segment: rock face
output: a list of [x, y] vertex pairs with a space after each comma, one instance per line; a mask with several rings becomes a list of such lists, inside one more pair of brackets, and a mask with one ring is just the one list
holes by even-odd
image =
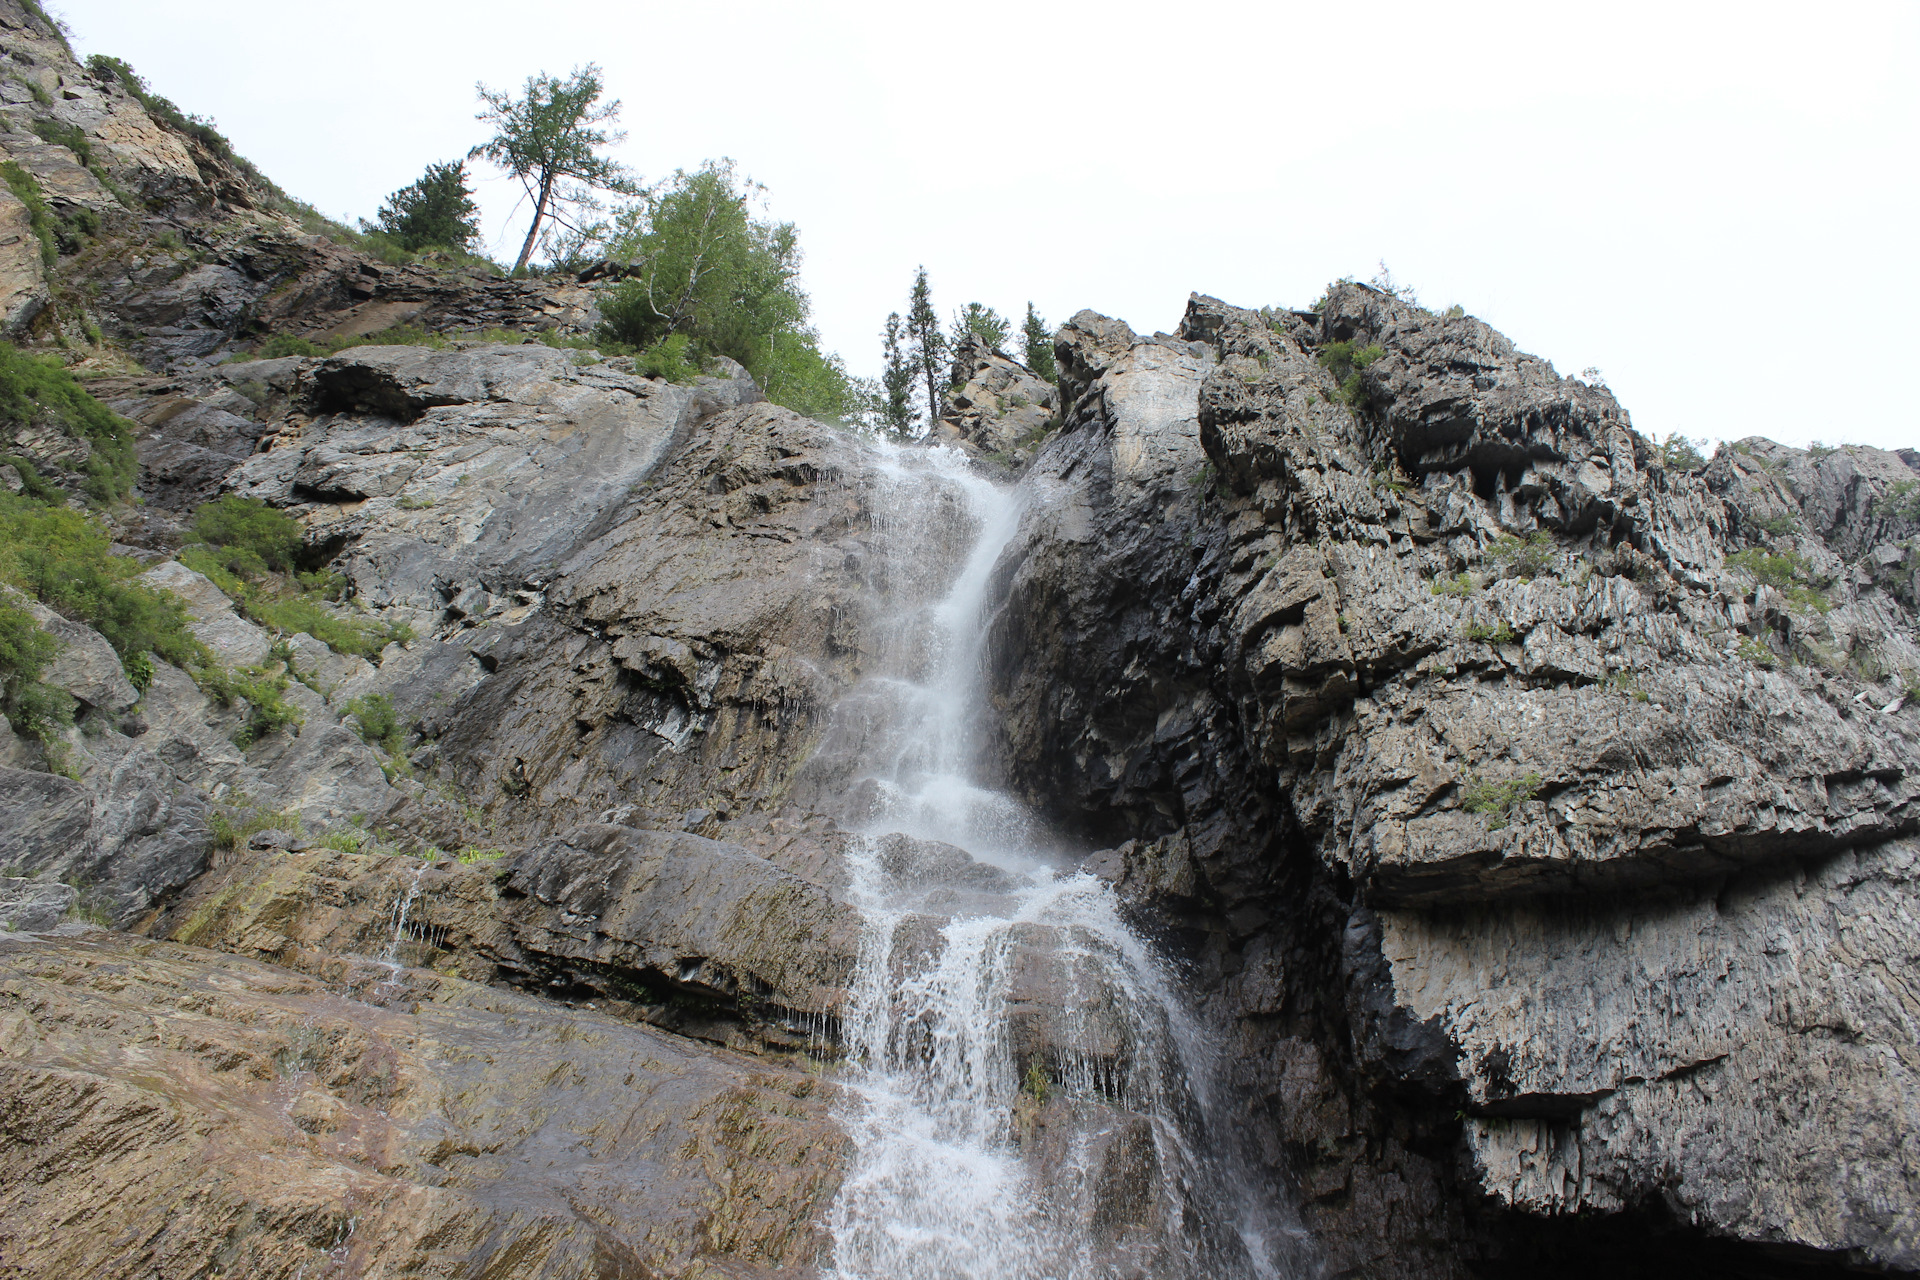
[[510, 281], [478, 269], [387, 264], [327, 237], [328, 224], [182, 117], [150, 108], [110, 66], [79, 64], [64, 39], [35, 7], [8, 0], [0, 4], [0, 48], [15, 71], [0, 86], [0, 158], [17, 164], [35, 183], [48, 209], [48, 241], [60, 251], [48, 267], [26, 203], [0, 191], [0, 321], [9, 335], [62, 333], [76, 343], [98, 340], [90, 326], [121, 342], [149, 368], [213, 362], [270, 331], [317, 338], [360, 336], [406, 324], [428, 331], [575, 330], [591, 322], [591, 293], [575, 281]]
[[[1905, 1269], [1915, 1267], [1911, 931], [1914, 724], [1902, 701], [1917, 661], [1904, 551], [1914, 474], [1894, 455], [1853, 447], [1816, 457], [1755, 441], [1727, 450], [1701, 475], [1665, 469], [1604, 390], [1564, 380], [1470, 317], [1437, 318], [1360, 286], [1340, 287], [1316, 314], [1260, 315], [1196, 297], [1178, 338], [1139, 339], [1101, 317], [1077, 316], [1059, 337], [1068, 430], [1040, 454], [1031, 482], [1041, 487], [995, 637], [1008, 773], [1093, 840], [1134, 839], [1100, 864], [1178, 927], [1242, 1038], [1241, 1083], [1274, 1163], [1291, 1166], [1336, 1266], [1414, 1275], [1559, 1245], [1510, 1215], [1636, 1211], [1723, 1239]], [[1165, 864], [1170, 839], [1192, 860], [1193, 888]]]
[[956, 439], [1004, 467], [1019, 469], [1029, 464], [1040, 441], [1060, 424], [1058, 389], [999, 351], [987, 347], [970, 333], [960, 340], [950, 372], [950, 413], [931, 431], [930, 440]]
[[546, 1276], [784, 1276], [814, 1267], [824, 1243], [814, 1223], [833, 1194], [840, 1135], [826, 1117], [832, 1089], [808, 1072], [734, 1054], [612, 1018], [444, 978], [411, 982], [397, 1003], [344, 998], [329, 984], [254, 961], [98, 932], [79, 939], [0, 940], [0, 1076], [6, 1096], [0, 1151], [8, 1209], [0, 1234], [8, 1260], [42, 1274], [298, 1276], [328, 1270], [412, 1275], [535, 1274]]

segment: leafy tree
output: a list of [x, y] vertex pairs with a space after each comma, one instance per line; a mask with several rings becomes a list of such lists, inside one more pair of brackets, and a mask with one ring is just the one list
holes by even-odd
[[764, 188], [736, 175], [732, 161], [723, 159], [691, 172], [681, 170], [621, 213], [609, 254], [626, 264], [627, 277], [601, 297], [602, 340], [651, 352], [677, 338], [694, 357], [725, 355], [744, 365], [774, 402], [815, 417], [840, 417], [851, 411], [859, 397], [838, 357], [820, 352], [817, 333], [806, 323], [812, 304], [797, 280], [801, 256], [794, 224], [755, 217], [750, 205], [763, 198]]
[[911, 400], [917, 373], [906, 352], [903, 322], [899, 312], [890, 313], [883, 332], [884, 365], [881, 382], [884, 398], [879, 410], [881, 421], [885, 428], [894, 434], [904, 436], [909, 434], [919, 415]]
[[1051, 333], [1030, 301], [1023, 326], [1025, 362], [1034, 373], [1049, 381], [1057, 380], [1058, 375]]
[[479, 236], [479, 209], [467, 184], [464, 161], [429, 164], [421, 179], [392, 193], [377, 215], [376, 223], [362, 222], [362, 230], [383, 232], [404, 249], [415, 252], [428, 247], [464, 249]]
[[496, 127], [494, 137], [472, 149], [468, 158], [484, 158], [518, 178], [534, 206], [532, 222], [514, 267], [516, 275], [526, 269], [546, 220], [577, 233], [584, 216], [603, 207], [594, 193], [638, 194], [632, 178], [623, 166], [597, 152], [625, 141], [625, 133], [595, 127], [618, 119], [621, 102], [596, 105], [604, 89], [599, 66], [591, 63], [563, 79], [543, 73], [528, 78], [522, 98], [478, 84], [477, 92], [486, 109], [475, 117]]
[[613, 256], [628, 263], [628, 277], [601, 306], [613, 337], [636, 346], [648, 346], [673, 332], [697, 339], [707, 354], [726, 354], [750, 367], [770, 334], [803, 326], [811, 304], [797, 282], [800, 254], [794, 225], [753, 218], [748, 207], [765, 189], [736, 177], [731, 160], [721, 160], [690, 173], [682, 169], [623, 215], [622, 233], [613, 240]]
[[947, 354], [947, 343], [932, 303], [926, 269], [922, 265], [917, 271], [911, 293], [906, 325], [908, 340], [907, 354], [910, 363], [925, 382], [929, 423], [936, 423], [944, 414], [945, 405], [941, 390], [941, 369]]
[[996, 311], [977, 302], [971, 302], [955, 316], [953, 326], [953, 342], [956, 347], [970, 335], [991, 351], [1003, 348], [1012, 331], [1011, 324]]

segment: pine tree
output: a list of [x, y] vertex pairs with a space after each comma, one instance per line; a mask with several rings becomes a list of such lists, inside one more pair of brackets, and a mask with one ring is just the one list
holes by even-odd
[[1058, 376], [1051, 333], [1030, 301], [1023, 326], [1026, 365], [1036, 374], [1049, 381], [1056, 381]]
[[926, 270], [922, 265], [917, 271], [911, 295], [906, 327], [909, 343], [907, 354], [912, 366], [925, 380], [929, 424], [937, 423], [944, 414], [945, 406], [941, 391], [942, 369], [947, 352], [947, 342], [931, 300]]
[[464, 249], [479, 235], [479, 209], [466, 182], [464, 161], [429, 165], [419, 180], [390, 194], [387, 204], [378, 210], [376, 223], [361, 222], [363, 231], [380, 231], [411, 252], [430, 247]]
[[1011, 333], [1011, 325], [1005, 318], [991, 308], [977, 302], [971, 302], [961, 311], [956, 313], [953, 324], [953, 341], [956, 346], [970, 335], [989, 350], [1002, 349]]
[[516, 276], [527, 268], [545, 222], [552, 221], [565, 231], [580, 232], [583, 215], [601, 207], [593, 192], [603, 190], [625, 195], [639, 194], [633, 178], [622, 165], [598, 152], [625, 141], [625, 133], [592, 127], [617, 120], [622, 104], [596, 105], [603, 91], [600, 67], [590, 63], [564, 79], [544, 73], [527, 78], [524, 98], [476, 86], [485, 110], [476, 117], [497, 127], [495, 136], [470, 150], [469, 158], [485, 158], [519, 179], [533, 205], [533, 219], [513, 270]]
[[884, 401], [881, 412], [888, 431], [900, 436], [907, 436], [919, 415], [911, 400], [918, 371], [908, 356], [903, 339], [903, 323], [899, 313], [889, 314], [883, 333], [885, 363], [882, 378]]

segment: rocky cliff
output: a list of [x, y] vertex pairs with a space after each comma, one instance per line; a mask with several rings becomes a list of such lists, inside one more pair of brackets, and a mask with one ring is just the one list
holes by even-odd
[[[280, 683], [284, 723], [159, 657], [131, 672], [103, 633], [27, 601], [59, 653], [42, 678], [75, 699], [76, 722], [53, 743], [0, 732], [1, 1257], [11, 1274], [773, 1276], [819, 1274], [850, 1149], [837, 1061], [862, 934], [846, 857], [860, 681], [878, 671], [890, 609], [936, 598], [963, 558], [953, 511], [910, 522], [881, 498], [899, 462], [887, 446], [770, 405], [736, 366], [682, 385], [522, 338], [590, 316], [590, 289], [375, 262], [302, 227], [298, 206], [111, 71], [81, 69], [35, 10], [0, 3], [2, 148], [35, 186], [0, 199], [10, 331], [67, 349], [133, 434], [139, 501], [99, 509], [116, 543], [221, 665]], [[992, 575], [991, 765], [1178, 966], [1187, 998], [1221, 1044], [1234, 1139], [1257, 1196], [1298, 1209], [1302, 1274], [1431, 1277], [1558, 1272], [1783, 1275], [1920, 1271], [1915, 872], [1920, 480], [1906, 455], [1744, 441], [1689, 469], [1646, 442], [1605, 388], [1564, 379], [1481, 323], [1342, 284], [1310, 311], [1249, 311], [1197, 296], [1174, 336], [1082, 312], [1058, 332], [1058, 385], [977, 346], [960, 351], [943, 439], [1021, 491], [1024, 516]], [[182, 563], [193, 512], [221, 494], [258, 500], [300, 522], [299, 568], [331, 584], [303, 631]], [[1022, 1140], [1057, 1183], [1096, 1128], [1113, 1175], [1076, 1194], [1107, 1245], [1143, 1223], [1138, 1118], [1041, 1081], [1021, 1101]], [[1071, 984], [1035, 960], [1018, 1000], [1022, 1062], [1079, 1053]], [[351, 335], [407, 322], [438, 343], [223, 364], [263, 332]], [[958, 850], [907, 840], [884, 851], [890, 873], [977, 894], [1005, 888]]]
[[1761, 1269], [1822, 1260], [1912, 1269], [1914, 1254], [1913, 715], [1912, 470], [1900, 456], [1861, 447], [1811, 454], [1749, 439], [1696, 472], [1667, 468], [1604, 389], [1561, 378], [1470, 316], [1438, 317], [1351, 284], [1308, 313], [1253, 313], [1195, 297], [1178, 335], [1142, 338], [1091, 312], [1074, 318], [1059, 341], [1068, 426], [1027, 476], [1039, 493], [995, 638], [1007, 771], [1068, 828], [1121, 848], [1102, 865], [1194, 964], [1220, 1018], [1235, 1027], [1242, 1096], [1274, 1174], [1293, 1178], [1337, 1268], [1375, 1275], [1634, 1256], [1642, 1233], [1663, 1253]]

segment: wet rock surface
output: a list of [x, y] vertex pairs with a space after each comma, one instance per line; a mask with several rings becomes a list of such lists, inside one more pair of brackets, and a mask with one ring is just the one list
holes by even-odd
[[189, 1275], [215, 1269], [286, 1278], [328, 1269], [444, 1277], [501, 1272], [550, 1276], [782, 1276], [813, 1267], [824, 1242], [811, 1224], [834, 1192], [840, 1135], [826, 1116], [832, 1092], [816, 1076], [604, 1016], [445, 978], [410, 984], [392, 1004], [344, 998], [338, 987], [282, 968], [187, 947], [98, 932], [69, 939], [0, 938], [0, 1072], [7, 1098], [0, 1155], [9, 1206], [0, 1234], [9, 1259], [34, 1258], [41, 1274]]

